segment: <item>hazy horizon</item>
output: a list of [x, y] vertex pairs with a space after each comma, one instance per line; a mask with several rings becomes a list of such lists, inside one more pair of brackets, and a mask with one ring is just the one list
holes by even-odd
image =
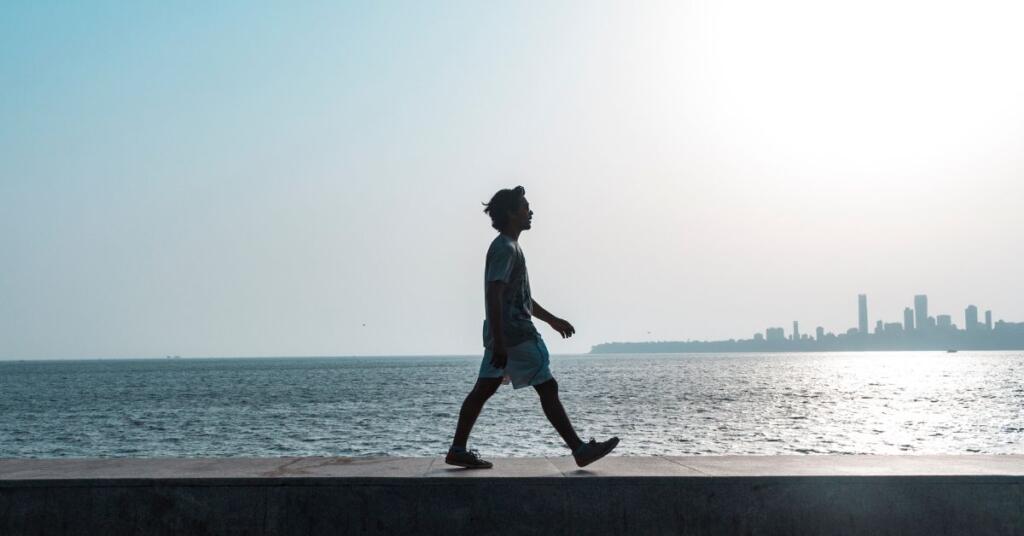
[[1024, 46], [1024, 6], [1011, 2], [977, 2], [969, 6], [902, 1], [831, 5], [806, 1], [726, 1], [706, 4], [579, 2], [522, 5], [345, 3], [312, 7], [221, 4], [194, 8], [102, 2], [61, 6], [14, 2], [0, 7], [0, 174], [0, 360], [80, 357], [473, 355], [481, 352], [484, 253], [494, 234], [480, 204], [500, 188], [523, 184], [536, 217], [522, 238], [534, 296], [545, 308], [575, 324], [577, 335], [567, 341], [538, 321], [552, 354], [584, 353], [599, 342], [746, 338], [771, 326], [840, 332], [857, 325], [857, 294], [868, 294], [870, 319], [898, 322], [916, 294], [928, 294], [930, 314], [950, 314], [958, 325], [970, 303], [1004, 321], [1024, 321], [1024, 264], [1019, 237], [1024, 225], [1024, 74], [1013, 61]]

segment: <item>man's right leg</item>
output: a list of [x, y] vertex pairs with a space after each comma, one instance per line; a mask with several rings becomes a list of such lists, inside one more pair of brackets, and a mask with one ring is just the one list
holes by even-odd
[[534, 386], [541, 399], [542, 406], [545, 414], [569, 447], [578, 466], [583, 467], [607, 455], [619, 442], [617, 436], [599, 443], [594, 440], [588, 443], [583, 443], [575, 432], [561, 403], [558, 396], [558, 382], [552, 378], [545, 382]]
[[549, 421], [563, 439], [570, 450], [574, 451], [583, 443], [572, 426], [558, 396], [558, 382], [552, 378], [534, 387], [540, 398], [543, 410]]
[[465, 449], [471, 431], [485, 403], [497, 390], [501, 386], [502, 378], [478, 378], [477, 382], [465, 399], [462, 405], [452, 446]]

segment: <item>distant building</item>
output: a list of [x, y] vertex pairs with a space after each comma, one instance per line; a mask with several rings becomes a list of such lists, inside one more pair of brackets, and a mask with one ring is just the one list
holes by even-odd
[[927, 295], [915, 295], [914, 300], [915, 321], [916, 327], [919, 331], [925, 329], [929, 326], [928, 305]]
[[884, 329], [884, 324], [882, 320], [877, 320], [874, 332], [877, 335], [883, 333]]
[[990, 310], [986, 310], [985, 315], [985, 324], [986, 330], [992, 331], [991, 330], [993, 329], [992, 316], [992, 311]]
[[903, 327], [904, 331], [910, 332], [914, 330], [914, 312], [912, 308], [906, 307], [903, 315], [904, 319], [904, 323]]
[[793, 321], [793, 326], [792, 339], [796, 341], [800, 340], [799, 325], [798, 321]]
[[952, 329], [951, 315], [938, 315], [936, 318], [936, 324], [939, 329]]
[[867, 294], [858, 294], [858, 328], [861, 333], [867, 334], [868, 330]]
[[903, 330], [903, 324], [897, 322], [894, 323], [885, 323], [883, 327], [884, 329], [884, 333], [889, 334], [901, 333]]
[[1000, 320], [995, 323], [994, 330], [1003, 334], [1004, 335], [1011, 335], [1024, 336], [1024, 322], [1019, 322], [1017, 323]]
[[823, 340], [824, 336], [824, 328], [820, 326], [817, 326], [815, 332], [815, 338], [818, 342], [819, 341]]
[[752, 340], [760, 342], [764, 341], [764, 335], [761, 333], [755, 333]]
[[780, 327], [774, 328], [768, 328], [766, 331], [766, 341], [781, 341], [785, 340], [785, 336], [784, 329]]
[[978, 308], [974, 305], [969, 305], [965, 310], [965, 330], [969, 331], [973, 331], [977, 329], [978, 325]]

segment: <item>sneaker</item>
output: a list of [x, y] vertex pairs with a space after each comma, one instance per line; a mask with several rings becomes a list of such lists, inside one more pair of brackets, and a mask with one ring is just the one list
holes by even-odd
[[600, 459], [612, 451], [617, 445], [619, 441], [618, 437], [613, 437], [606, 441], [598, 443], [593, 438], [587, 443], [582, 444], [572, 453], [578, 467], [583, 467], [592, 463]]
[[445, 460], [446, 464], [473, 469], [483, 469], [492, 468], [493, 464], [491, 462], [484, 460], [479, 457], [479, 453], [475, 450], [469, 450], [457, 451], [449, 450]]

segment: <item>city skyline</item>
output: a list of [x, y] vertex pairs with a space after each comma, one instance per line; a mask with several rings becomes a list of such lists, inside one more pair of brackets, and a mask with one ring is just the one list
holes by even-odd
[[[926, 294], [914, 295], [914, 307], [906, 307], [903, 312], [903, 322], [886, 322], [881, 318], [876, 320], [872, 329], [870, 326], [870, 314], [866, 294], [858, 294], [858, 326], [849, 328], [845, 333], [849, 335], [862, 334], [877, 334], [900, 332], [926, 332], [934, 329], [971, 332], [982, 329], [989, 331], [995, 330], [992, 310], [985, 310], [985, 322], [979, 322], [978, 317], [979, 307], [970, 303], [964, 310], [964, 322], [962, 330], [954, 321], [952, 315], [944, 314], [928, 316], [928, 298]], [[793, 320], [793, 328], [787, 340], [805, 340], [811, 337], [805, 333], [801, 336], [798, 329], [799, 320]], [[821, 326], [816, 326], [814, 339], [836, 334], [825, 331]], [[764, 335], [765, 339], [778, 336], [780, 328], [767, 328]], [[1018, 324], [999, 319], [996, 323], [1004, 325], [1014, 325]], [[755, 341], [759, 334], [755, 334]]]
[[870, 328], [870, 311], [867, 294], [857, 294], [857, 325], [839, 333], [832, 332], [819, 325], [814, 328], [814, 335], [800, 332], [800, 320], [792, 320], [792, 331], [787, 335], [783, 327], [771, 326], [747, 339], [733, 339], [714, 341], [689, 340], [685, 341], [627, 342], [602, 343], [593, 347], [591, 353], [650, 352], [761, 351], [850, 351], [901, 350], [993, 350], [1024, 349], [1024, 322], [994, 321], [992, 310], [986, 308], [983, 321], [979, 320], [979, 307], [969, 303], [963, 312], [963, 328], [957, 325], [950, 314], [928, 315], [928, 296], [924, 294], [913, 295], [913, 307], [904, 307], [902, 322], [886, 322], [881, 316], [875, 320], [874, 327]]

